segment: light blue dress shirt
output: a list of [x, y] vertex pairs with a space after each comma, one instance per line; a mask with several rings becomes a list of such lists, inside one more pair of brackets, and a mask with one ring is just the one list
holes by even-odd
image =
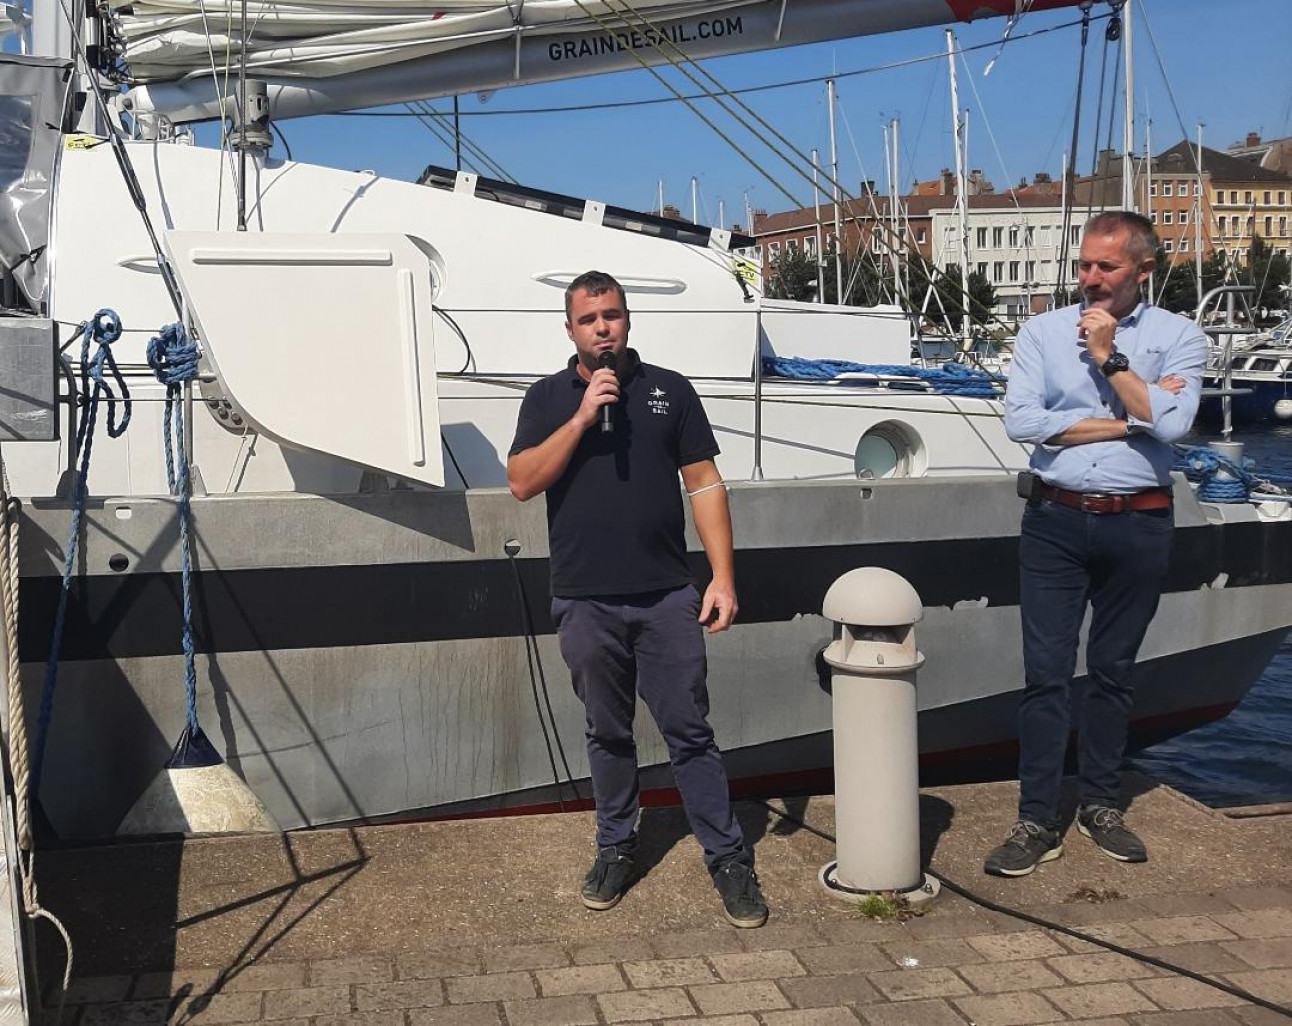
[[[1173, 443], [1189, 432], [1198, 406], [1208, 341], [1201, 329], [1187, 319], [1141, 302], [1132, 313], [1118, 322], [1115, 339], [1116, 349], [1128, 357], [1132, 370], [1147, 383], [1152, 416], [1151, 422], [1128, 417], [1120, 400], [1077, 336], [1082, 305], [1074, 305], [1033, 317], [1020, 331], [1014, 347], [1005, 402], [1005, 426], [1010, 439], [1035, 445], [1029, 465], [1048, 484], [1078, 492], [1128, 493], [1170, 483]], [[1050, 445], [1047, 440], [1089, 417], [1127, 419], [1133, 428], [1129, 437], [1077, 445]], [[1168, 374], [1179, 375], [1187, 384], [1177, 396], [1154, 384]]]

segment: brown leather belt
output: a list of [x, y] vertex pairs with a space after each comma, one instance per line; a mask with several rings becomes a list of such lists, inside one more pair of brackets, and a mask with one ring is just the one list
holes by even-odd
[[1075, 492], [1038, 482], [1034, 490], [1035, 497], [1047, 500], [1088, 513], [1108, 514], [1169, 508], [1172, 503], [1172, 491], [1165, 487], [1151, 488], [1128, 494], [1088, 493]]

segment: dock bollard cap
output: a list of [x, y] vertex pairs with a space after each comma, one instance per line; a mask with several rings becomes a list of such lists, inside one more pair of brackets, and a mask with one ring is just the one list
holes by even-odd
[[880, 567], [866, 567], [852, 570], [839, 577], [827, 591], [823, 604], [823, 616], [837, 623], [882, 627], [911, 625], [923, 619], [923, 608], [919, 595], [907, 580], [895, 572]]

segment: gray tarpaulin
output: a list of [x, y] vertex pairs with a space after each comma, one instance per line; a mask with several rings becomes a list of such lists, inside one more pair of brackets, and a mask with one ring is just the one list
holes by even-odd
[[55, 168], [64, 117], [71, 89], [72, 65], [68, 60], [0, 54], [0, 263], [12, 273], [18, 290], [18, 303], [34, 313], [43, 313], [48, 289], [48, 245]]

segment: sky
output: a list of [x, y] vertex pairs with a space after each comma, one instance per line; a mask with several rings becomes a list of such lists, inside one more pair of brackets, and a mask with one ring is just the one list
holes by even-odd
[[[499, 114], [504, 110], [658, 98], [669, 92], [645, 70], [636, 71], [500, 90], [483, 102], [473, 94], [461, 98], [463, 133], [523, 184], [637, 209], [652, 209], [662, 180], [665, 199], [690, 216], [692, 175], [698, 182], [698, 220], [716, 224], [721, 202], [727, 223], [744, 222], [744, 205], [775, 212], [795, 204], [680, 102], [614, 110], [518, 115]], [[1292, 3], [1287, 0], [1135, 0], [1134, 40], [1137, 148], [1142, 150], [1149, 118], [1154, 152], [1194, 134], [1201, 120], [1204, 144], [1222, 149], [1255, 130], [1267, 138], [1292, 135]], [[709, 60], [704, 65], [726, 87], [735, 88], [837, 74], [837, 131], [840, 178], [850, 189], [866, 177], [886, 188], [883, 124], [899, 118], [899, 177], [904, 188], [954, 165], [946, 57], [858, 76], [846, 73], [945, 52], [943, 29], [927, 28]], [[998, 189], [1043, 170], [1057, 177], [1070, 142], [1080, 31], [1074, 26], [1023, 39], [1027, 34], [1076, 20], [1076, 9], [1027, 14], [1015, 29], [1016, 41], [998, 51], [1005, 19], [990, 19], [955, 27], [961, 47], [984, 47], [965, 54], [959, 73], [961, 107], [969, 107], [969, 167], [980, 168]], [[297, 159], [413, 180], [428, 163], [452, 167], [452, 151], [413, 118], [323, 116], [278, 122]], [[828, 162], [829, 139], [825, 85], [810, 84], [746, 95], [743, 100], [805, 153], [815, 146]], [[1115, 146], [1121, 148], [1120, 102], [1106, 94], [1101, 117], [1096, 110], [1104, 23], [1096, 21], [1090, 37], [1077, 171], [1089, 171], [1094, 154], [1096, 116], [1106, 137], [1110, 107], [1116, 107]], [[707, 101], [702, 106], [800, 204], [811, 205], [810, 184]], [[690, 94], [696, 88], [666, 68], [680, 89]], [[204, 125], [198, 141], [212, 143], [217, 132]], [[1161, 72], [1147, 27], [1157, 42], [1166, 77]], [[1000, 51], [994, 69], [984, 78], [984, 66]], [[441, 99], [434, 106], [449, 111], [452, 101]]]

